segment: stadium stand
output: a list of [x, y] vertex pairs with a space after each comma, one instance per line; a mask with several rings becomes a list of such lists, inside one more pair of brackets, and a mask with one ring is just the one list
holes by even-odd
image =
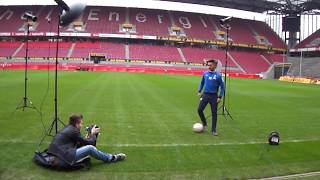
[[301, 61], [301, 76], [304, 77], [311, 77], [320, 78], [320, 70], [319, 72], [320, 66], [320, 59], [319, 57], [313, 58], [304, 58], [302, 59], [304, 60], [300, 61], [300, 58], [291, 57], [288, 59], [288, 63], [292, 63], [292, 64], [288, 72], [288, 75], [293, 76], [299, 77], [300, 75], [300, 63]]
[[205, 15], [191, 13], [181, 12], [172, 12], [171, 14], [173, 18], [172, 18], [174, 23], [173, 24], [181, 28], [186, 35], [188, 37], [196, 39], [213, 40], [215, 39], [214, 33], [214, 29], [210, 25], [208, 21], [205, 17]]
[[[79, 58], [85, 60], [89, 57], [90, 53], [97, 53], [104, 54], [107, 59], [126, 59], [133, 60], [170, 62], [203, 64], [204, 59], [212, 58], [219, 59], [223, 67], [225, 64], [225, 52], [222, 45], [225, 37], [224, 29], [219, 26], [219, 19], [224, 17], [212, 15], [171, 11], [115, 7], [87, 6], [83, 14], [78, 20], [67, 27], [61, 28], [62, 35], [69, 39], [68, 42], [63, 41], [60, 43], [59, 58]], [[57, 17], [57, 9], [53, 6], [48, 6], [0, 6], [0, 23], [7, 25], [0, 28], [0, 33], [16, 36], [16, 42], [0, 42], [0, 57], [14, 57], [23, 58], [25, 55], [26, 45], [22, 38], [26, 35], [20, 32], [25, 32], [25, 20], [21, 17], [25, 11], [30, 11], [39, 17], [37, 22], [32, 24], [31, 33], [31, 37], [40, 36], [44, 40], [30, 41], [29, 46], [29, 57], [34, 58], [55, 57], [55, 51], [56, 43], [46, 40], [49, 31], [49, 39], [53, 36], [56, 31]], [[230, 32], [230, 42], [247, 45], [242, 47], [250, 48], [253, 45], [261, 45], [278, 48], [286, 48], [285, 44], [267, 24], [262, 22], [234, 18], [231, 22], [232, 29]], [[243, 48], [241, 52], [233, 50], [228, 54], [228, 67], [232, 68], [235, 72], [260, 73], [268, 69], [271, 64], [284, 61], [282, 55], [263, 53], [263, 50], [246, 52]], [[167, 43], [171, 45], [153, 45], [156, 43], [146, 41], [143, 36], [153, 36], [153, 40], [172, 37], [184, 38], [194, 40], [201, 40], [205, 43], [212, 41], [220, 42], [222, 49], [192, 47], [187, 45], [180, 48], [176, 47], [174, 43]], [[70, 39], [74, 37], [69, 33], [82, 33], [81, 39]], [[124, 35], [136, 35], [134, 39], [126, 40]], [[107, 39], [109, 38], [119, 38], [123, 38], [120, 42]], [[137, 40], [144, 39], [143, 45], [141, 42], [130, 42], [130, 40]], [[104, 41], [98, 42], [96, 41], [102, 37]], [[215, 47], [219, 47], [218, 43]]]
[[[39, 42], [29, 42], [29, 47], [28, 56], [32, 58], [40, 58], [55, 57], [56, 49], [56, 42], [41, 41]], [[60, 42], [59, 48], [58, 57], [67, 57], [68, 52], [71, 46], [71, 43], [67, 42]], [[25, 57], [26, 46], [25, 42], [24, 45], [17, 53], [14, 57]]]
[[[70, 57], [75, 58], [82, 58], [84, 59], [89, 57], [90, 53], [100, 53], [105, 55], [109, 59], [126, 59], [125, 44], [109, 42], [60, 42], [59, 57], [64, 58]], [[282, 62], [283, 55], [275, 54], [261, 54], [253, 52], [244, 52], [230, 51], [228, 58], [228, 67], [238, 68], [237, 63], [248, 73], [260, 73], [267, 70], [268, 66], [274, 62]], [[170, 46], [151, 45], [141, 44], [128, 44], [128, 49], [129, 59], [134, 60], [157, 61], [184, 62], [176, 47]], [[213, 58], [217, 59], [221, 62], [222, 66], [225, 66], [225, 52], [224, 50], [208, 48], [196, 48], [186, 47], [181, 49], [182, 54], [186, 61], [190, 63], [203, 64], [205, 59]], [[40, 41], [42, 42], [29, 42], [29, 57], [34, 58], [38, 58], [55, 57], [56, 42]], [[2, 57], [12, 56], [15, 51], [22, 45], [14, 57], [25, 57], [26, 44], [22, 42], [1, 42], [0, 45], [1, 48], [0, 55]], [[72, 44], [74, 44], [74, 48], [72, 48]]]
[[18, 48], [23, 44], [20, 42], [0, 42], [0, 56], [3, 57], [11, 57], [17, 49]]
[[96, 33], [122, 33], [120, 32], [119, 31], [119, 26], [125, 22], [125, 8], [109, 7], [91, 6], [87, 7], [82, 18], [83, 22], [84, 20], [86, 25], [85, 31], [87, 32]]
[[[168, 11], [131, 8], [109, 7], [92, 6], [88, 6], [79, 20], [82, 26], [81, 30], [72, 29], [72, 27], [64, 27], [61, 31], [67, 31], [71, 32], [75, 31], [93, 33], [105, 33], [116, 34], [127, 33], [120, 30], [123, 24], [131, 24], [135, 30], [131, 33], [133, 34], [143, 35], [170, 36], [170, 29], [172, 26], [176, 26], [180, 28], [183, 34], [190, 38], [209, 40], [218, 40], [215, 36], [215, 31], [224, 31], [218, 25], [218, 20], [222, 18], [221, 16], [217, 16], [201, 14], [181, 12]], [[55, 32], [57, 27], [51, 27], [56, 24], [57, 18], [56, 19], [57, 9], [53, 6], [6, 6], [2, 8], [0, 16], [0, 23], [6, 23], [7, 26], [1, 27], [0, 32], [22, 32], [26, 30], [22, 28], [25, 22], [25, 20], [21, 17], [25, 11], [30, 11], [40, 17], [38, 21], [31, 29], [35, 32]], [[271, 29], [266, 23], [234, 18], [231, 22], [233, 31], [230, 31], [230, 39], [238, 43], [257, 44], [257, 41], [255, 37], [257, 34], [266, 38], [274, 47], [285, 48], [286, 46], [281, 40]]]
[[129, 23], [132, 23], [136, 28], [136, 34], [141, 35], [147, 35], [164, 36], [168, 36], [168, 29], [171, 25], [170, 19], [167, 11], [157, 10], [140, 9], [134, 8], [130, 8], [129, 10], [129, 14], [130, 18], [129, 19]]
[[107, 57], [105, 58], [114, 59], [125, 59], [125, 49], [124, 44], [107, 42], [77, 42], [75, 45], [75, 47], [71, 55], [71, 57], [82, 58], [88, 58], [90, 53], [101, 53], [105, 55]]
[[[1, 14], [0, 17], [1, 28], [1, 32], [19, 32], [19, 28], [21, 28], [24, 22], [23, 18], [22, 20], [22, 15], [26, 12], [28, 8], [24, 6], [9, 6], [6, 8], [2, 8]], [[30, 10], [35, 10], [35, 8], [30, 6]], [[5, 27], [4, 25], [5, 23]]]
[[286, 54], [278, 54], [268, 53], [264, 53], [263, 55], [270, 63], [270, 64], [274, 63], [278, 63], [276, 62], [281, 63], [287, 61], [287, 57]]
[[148, 60], [165, 61], [169, 61], [182, 62], [182, 60], [178, 52], [177, 48], [168, 46], [149, 45], [131, 44], [130, 46], [129, 44], [130, 55], [130, 59], [135, 60]]
[[286, 44], [285, 43], [266, 23], [257, 21], [249, 21], [251, 22], [247, 22], [252, 26], [253, 30], [258, 34], [255, 35], [260, 36], [266, 38], [266, 43], [269, 43], [269, 45], [274, 47], [281, 48], [286, 48]]
[[320, 47], [320, 29], [318, 30], [302, 41], [295, 47], [296, 49], [301, 48], [305, 48]]
[[241, 43], [256, 44], [258, 44], [257, 43], [252, 32], [250, 30], [247, 25], [248, 20], [237, 19], [233, 19], [235, 20], [232, 20], [230, 24], [231, 24], [232, 29], [230, 32], [230, 38], [232, 38], [233, 42]]
[[77, 58], [88, 58], [90, 53], [104, 53], [103, 49], [101, 47], [101, 43], [83, 42], [78, 42], [74, 44], [74, 47], [72, 51], [71, 56]]
[[241, 52], [231, 51], [230, 54], [234, 57], [244, 70], [248, 73], [255, 73], [257, 74], [265, 71], [268, 69], [269, 65], [267, 61], [261, 57], [261, 55], [257, 53], [245, 52]]
[[56, 15], [58, 14], [58, 12], [56, 8], [53, 8], [53, 6], [40, 6], [39, 9], [39, 13], [37, 13], [37, 16], [40, 17], [44, 17], [42, 18], [38, 18], [38, 24], [38, 25], [34, 31], [39, 32], [57, 32], [57, 23], [58, 19]]
[[[209, 60], [207, 59], [213, 58], [217, 59], [221, 62], [224, 67], [225, 63], [225, 51], [223, 50], [214, 49], [202, 48], [192, 48], [186, 47], [188, 48], [182, 48], [182, 51], [188, 62], [197, 63], [204, 63], [204, 60]], [[228, 66], [232, 67], [236, 67], [235, 63], [230, 59], [228, 61]]]

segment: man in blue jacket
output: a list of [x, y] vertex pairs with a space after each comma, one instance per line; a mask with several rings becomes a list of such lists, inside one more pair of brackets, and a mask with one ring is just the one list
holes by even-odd
[[[206, 130], [207, 126], [207, 122], [203, 112], [208, 103], [209, 103], [211, 107], [212, 119], [212, 125], [211, 132], [213, 136], [217, 136], [218, 134], [216, 130], [217, 116], [217, 105], [221, 100], [221, 99], [224, 95], [224, 82], [223, 82], [221, 74], [215, 71], [215, 70], [217, 66], [217, 60], [212, 59], [207, 61], [207, 64], [209, 68], [209, 71], [204, 72], [202, 78], [198, 91], [198, 96], [200, 96], [200, 102], [198, 108], [198, 113], [201, 119], [203, 125]], [[220, 92], [218, 97], [218, 95], [219, 88], [220, 86]]]

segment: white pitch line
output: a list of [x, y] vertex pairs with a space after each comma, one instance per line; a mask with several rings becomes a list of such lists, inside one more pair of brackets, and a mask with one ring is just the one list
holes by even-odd
[[[247, 142], [228, 142], [210, 143], [187, 143], [179, 143], [161, 144], [115, 144], [111, 145], [103, 144], [98, 144], [103, 146], [120, 147], [176, 147], [180, 146], [184, 147], [193, 146], [214, 146], [233, 145], [241, 145], [260, 144], [267, 144], [267, 142], [259, 141], [251, 141]], [[285, 143], [300, 142], [319, 141], [320, 141], [320, 139], [309, 139], [307, 140], [292, 140], [282, 141], [279, 143]]]
[[256, 179], [251, 179], [254, 180], [282, 180], [287, 179], [298, 178], [309, 177], [320, 176], [320, 171], [316, 172], [312, 172], [306, 173], [297, 174], [282, 176], [278, 176], [266, 178]]
[[[118, 147], [184, 147], [203, 146], [214, 146], [233, 145], [241, 145], [260, 144], [267, 144], [267, 141], [251, 141], [247, 142], [228, 142], [208, 143], [175, 143], [165, 144], [167, 143], [161, 144], [115, 144], [99, 143], [98, 141], [98, 146]], [[280, 144], [285, 143], [307, 142], [314, 141], [320, 141], [320, 139], [316, 138], [318, 139], [297, 139], [282, 141], [280, 141]], [[15, 140], [0, 140], [0, 143], [22, 143], [33, 144], [37, 144], [40, 143], [35, 141]], [[42, 143], [46, 144], [48, 144], [51, 142], [46, 142], [48, 141]]]

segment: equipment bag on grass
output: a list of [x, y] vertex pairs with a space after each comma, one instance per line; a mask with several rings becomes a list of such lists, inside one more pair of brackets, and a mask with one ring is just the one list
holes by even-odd
[[47, 149], [42, 152], [35, 152], [33, 159], [33, 162], [40, 166], [45, 167], [50, 169], [66, 171], [70, 170], [85, 169], [90, 169], [91, 164], [90, 159], [89, 157], [86, 158], [80, 161], [81, 162], [76, 162], [75, 164], [71, 165], [55, 156], [47, 152]]

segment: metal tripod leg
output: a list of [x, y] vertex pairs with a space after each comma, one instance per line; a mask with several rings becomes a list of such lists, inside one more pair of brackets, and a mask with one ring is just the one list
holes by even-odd
[[14, 114], [18, 109], [22, 109], [24, 112], [25, 108], [35, 109], [33, 110], [36, 110], [40, 115], [41, 113], [33, 104], [27, 97], [26, 97], [24, 97], [17, 106], [16, 109], [11, 113]]
[[58, 122], [59, 122], [64, 126], [66, 125], [57, 117], [58, 118], [54, 118], [50, 126], [50, 127], [47, 132], [46, 135], [52, 136], [52, 130], [55, 128], [53, 127], [57, 127], [55, 129], [55, 134], [57, 134], [58, 129], [57, 131]]
[[[221, 114], [216, 114], [219, 115], [223, 115], [227, 121], [227, 116], [229, 116], [231, 120], [234, 120], [232, 116], [229, 112], [227, 108], [225, 106]], [[207, 119], [211, 117], [212, 115], [211, 114], [205, 117]], [[222, 108], [224, 107], [222, 106], [221, 106], [216, 110], [218, 111]]]
[[224, 106], [220, 106], [217, 111], [221, 109], [222, 109], [222, 113], [217, 115], [223, 115], [226, 120], [227, 120], [227, 116], [230, 117], [231, 120], [234, 120], [232, 116], [228, 110], [227, 107]]
[[46, 131], [45, 132], [38, 145], [39, 148], [40, 146], [43, 142], [45, 138], [45, 137], [50, 136], [54, 136], [52, 133], [53, 128], [56, 127], [55, 132], [55, 134], [57, 134], [57, 130], [58, 122], [59, 122], [64, 126], [66, 125], [58, 118], [54, 118], [48, 130]]
[[232, 120], [234, 120], [232, 116], [229, 112], [227, 108], [225, 107], [221, 107], [224, 108], [223, 111], [221, 115], [223, 115], [227, 121], [227, 117], [228, 117]]

